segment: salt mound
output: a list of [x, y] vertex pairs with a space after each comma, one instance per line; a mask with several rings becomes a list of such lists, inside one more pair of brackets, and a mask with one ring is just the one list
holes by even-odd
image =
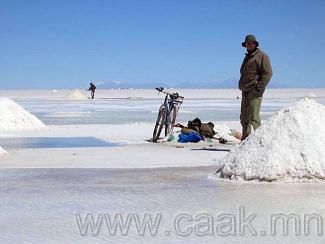
[[45, 126], [39, 119], [27, 111], [19, 105], [10, 99], [6, 98], [0, 98], [0, 132], [4, 131], [17, 130], [39, 129]]
[[287, 107], [275, 114], [242, 143], [233, 148], [230, 152], [221, 162], [222, 168], [217, 172], [217, 176], [224, 178], [249, 180], [270, 181], [316, 181], [325, 179], [325, 107], [312, 100], [306, 98]]
[[8, 153], [1, 147], [0, 148], [0, 157], [6, 154]]
[[75, 90], [65, 97], [65, 99], [70, 100], [85, 100], [89, 98], [83, 94], [79, 89], [77, 89]]

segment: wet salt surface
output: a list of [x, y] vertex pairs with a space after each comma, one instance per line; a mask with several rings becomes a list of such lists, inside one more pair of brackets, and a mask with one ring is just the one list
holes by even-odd
[[[269, 220], [270, 215], [275, 213], [294, 214], [303, 217], [304, 214], [315, 213], [325, 217], [325, 184], [257, 184], [253, 183], [241, 184], [228, 181], [215, 180], [211, 175], [216, 169], [215, 165], [207, 167], [145, 169], [0, 169], [0, 198], [1, 202], [0, 215], [0, 243], [8, 243], [155, 243], [232, 243], [236, 241], [242, 243], [296, 243], [323, 243], [324, 237], [316, 235], [315, 229], [311, 229], [311, 234], [307, 236], [302, 235], [296, 236], [292, 233], [293, 226], [288, 236], [271, 236]], [[135, 227], [131, 228], [127, 236], [110, 236], [105, 228], [96, 236], [89, 235], [81, 236], [75, 220], [76, 212], [82, 217], [91, 212], [96, 217], [98, 213], [121, 214], [125, 217], [127, 213], [148, 214], [162, 213], [162, 218], [158, 233], [154, 238], [148, 234], [144, 237], [137, 234]], [[199, 236], [193, 233], [185, 237], [179, 236], [173, 227], [175, 219], [179, 214], [186, 214], [194, 218], [202, 213], [216, 218], [222, 214], [230, 214], [237, 218], [240, 207], [244, 207], [247, 215], [256, 213], [256, 218], [252, 223], [258, 234], [253, 237], [249, 231], [242, 237], [238, 232], [233, 236]], [[195, 224], [183, 219], [181, 229], [185, 230]]]
[[[153, 123], [156, 119], [159, 108], [163, 101], [163, 96], [158, 99], [98, 99], [94, 101], [68, 101], [20, 98], [15, 100], [26, 109], [35, 115], [46, 124], [62, 125], [77, 124], [120, 124], [140, 122], [148, 122]], [[196, 117], [200, 117], [205, 121], [227, 121], [238, 120], [240, 113], [240, 99], [233, 98], [203, 99], [189, 99], [184, 100], [178, 116], [178, 121], [186, 122]], [[264, 98], [261, 110], [261, 116], [263, 120], [267, 119], [275, 112], [287, 105], [299, 99], [294, 97], [285, 99], [273, 98]], [[325, 104], [325, 98], [314, 98], [320, 103]]]
[[15, 138], [11, 137], [9, 138], [0, 138], [0, 144], [3, 148], [8, 149], [31, 148], [65, 148], [96, 147], [109, 147], [118, 146], [121, 144], [113, 143], [109, 142], [98, 139], [94, 137], [23, 137]]

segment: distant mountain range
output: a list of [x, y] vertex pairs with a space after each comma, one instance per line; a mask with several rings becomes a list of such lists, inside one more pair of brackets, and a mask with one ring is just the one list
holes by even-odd
[[[129, 83], [127, 82], [115, 81], [98, 83], [96, 84], [98, 88], [107, 89], [125, 89], [129, 88], [140, 89], [148, 89], [156, 87], [174, 88], [197, 89], [238, 89], [238, 78], [231, 78], [220, 82], [196, 82], [198, 83], [190, 82], [185, 82], [170, 84], [163, 82], [142, 83], [136, 82]], [[284, 85], [274, 82], [270, 82], [268, 88], [289, 88], [289, 86]]]

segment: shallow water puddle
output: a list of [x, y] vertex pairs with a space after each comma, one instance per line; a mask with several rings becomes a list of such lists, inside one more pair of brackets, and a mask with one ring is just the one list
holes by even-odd
[[18, 138], [0, 138], [0, 144], [3, 148], [8, 149], [31, 148], [67, 148], [88, 147], [110, 147], [117, 146], [121, 145], [117, 143], [108, 142], [92, 137], [22, 137]]

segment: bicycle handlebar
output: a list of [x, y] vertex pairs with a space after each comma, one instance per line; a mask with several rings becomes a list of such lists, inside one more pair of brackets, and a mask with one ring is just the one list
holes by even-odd
[[183, 99], [184, 99], [184, 97], [179, 95], [178, 93], [171, 93], [164, 91], [164, 88], [162, 87], [158, 87], [160, 88], [155, 88], [157, 91], [165, 94], [175, 98], [176, 99], [180, 98]]

